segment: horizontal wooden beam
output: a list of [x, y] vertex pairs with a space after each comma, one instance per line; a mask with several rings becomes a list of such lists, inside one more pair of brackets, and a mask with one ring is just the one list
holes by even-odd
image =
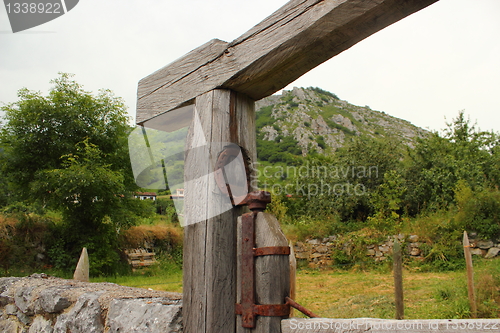
[[263, 21], [237, 39], [230, 43], [215, 39], [197, 48], [178, 60], [139, 81], [136, 122], [141, 123], [158, 115], [190, 102], [196, 97], [215, 88], [225, 88], [245, 94], [254, 100], [259, 100], [283, 88], [313, 68], [345, 50], [367, 37], [397, 21], [437, 1], [432, 0], [292, 0]]

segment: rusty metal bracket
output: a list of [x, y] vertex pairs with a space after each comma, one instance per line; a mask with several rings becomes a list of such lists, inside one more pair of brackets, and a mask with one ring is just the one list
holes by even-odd
[[320, 317], [309, 310], [299, 304], [289, 297], [285, 297], [286, 303], [287, 304], [301, 312], [307, 316], [311, 318], [318, 318]]
[[256, 324], [256, 316], [272, 316], [283, 317], [290, 315], [290, 304], [286, 303], [282, 304], [256, 304], [255, 277], [255, 257], [259, 256], [276, 255], [290, 255], [290, 248], [287, 246], [265, 247], [255, 248], [255, 222], [258, 212], [263, 211], [271, 200], [270, 193], [262, 191], [249, 193], [241, 204], [248, 205], [252, 213], [243, 214], [242, 219], [242, 243], [241, 266], [241, 302], [235, 306], [236, 314], [242, 315], [242, 326], [246, 328], [254, 328]]
[[[254, 311], [255, 299], [255, 270], [253, 250], [255, 246], [255, 219], [257, 215], [256, 213], [247, 213], [242, 215], [242, 245], [241, 268], [241, 304], [236, 304], [236, 313], [242, 315], [242, 327], [251, 328], [255, 327], [255, 319], [256, 315]], [[240, 309], [240, 313], [238, 313], [238, 309]]]
[[251, 212], [242, 215], [241, 280], [241, 303], [235, 304], [235, 313], [242, 316], [242, 327], [249, 328], [254, 328], [256, 324], [256, 316], [284, 317], [289, 315], [291, 307], [293, 307], [310, 317], [319, 317], [290, 298], [285, 296], [284, 304], [255, 304], [256, 300], [255, 281], [255, 257], [259, 256], [276, 255], [290, 255], [290, 247], [286, 246], [265, 247], [255, 248], [255, 223], [258, 212], [265, 210], [267, 203], [271, 202], [270, 193], [263, 191], [249, 193], [239, 205], [248, 205]]
[[278, 246], [274, 247], [267, 247], [255, 248], [253, 249], [254, 255], [255, 256], [279, 255], [290, 255], [290, 247], [288, 246]]
[[[263, 305], [253, 304], [252, 309], [252, 315], [255, 316], [260, 315], [258, 316], [263, 316], [282, 317], [290, 315], [290, 309], [291, 305], [287, 303], [283, 304], [269, 304]], [[244, 308], [242, 304], [236, 304], [236, 314], [243, 315], [244, 313]], [[245, 322], [244, 320], [242, 326], [248, 328], [252, 328], [256, 325], [248, 326], [244, 326]]]

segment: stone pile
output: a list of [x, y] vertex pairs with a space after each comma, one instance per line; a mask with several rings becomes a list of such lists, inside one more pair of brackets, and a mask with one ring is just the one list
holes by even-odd
[[0, 332], [7, 333], [102, 333], [106, 332], [113, 333], [123, 332], [132, 333], [151, 333], [155, 332], [176, 333], [182, 332], [182, 320], [181, 316], [182, 300], [181, 294], [126, 287], [110, 283], [89, 283], [72, 280], [67, 280], [51, 277], [44, 274], [35, 274], [29, 277], [19, 278], [0, 278]]
[[496, 240], [496, 242], [492, 240], [484, 240], [478, 239], [476, 233], [469, 233], [469, 239], [471, 246], [471, 253], [474, 255], [479, 255], [485, 258], [490, 259], [495, 257], [499, 255], [500, 251], [500, 239]]
[[[342, 250], [348, 257], [353, 250], [353, 245], [349, 243], [337, 244], [338, 236], [330, 236], [322, 239], [306, 239], [304, 242], [298, 241], [294, 244], [294, 248], [296, 259], [307, 260], [308, 266], [312, 268], [327, 267], [333, 265], [332, 255], [334, 251]], [[387, 236], [386, 240], [376, 244], [366, 245], [366, 254], [367, 260], [372, 260], [378, 262], [387, 260], [392, 254], [393, 245], [396, 240], [402, 244], [405, 256], [414, 260], [424, 260], [423, 245], [430, 246], [417, 235], [408, 235], [400, 234], [398, 235]], [[470, 236], [471, 250], [472, 254], [481, 256], [485, 258], [492, 258], [500, 255], [500, 240], [495, 241], [491, 240], [483, 240], [477, 239], [477, 234], [471, 232]]]

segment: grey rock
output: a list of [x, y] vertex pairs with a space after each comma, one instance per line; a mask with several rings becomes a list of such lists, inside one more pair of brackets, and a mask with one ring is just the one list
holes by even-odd
[[478, 235], [477, 232], [472, 232], [468, 233], [468, 235], [469, 239], [473, 239], [477, 238]]
[[13, 303], [14, 301], [13, 297], [7, 293], [10, 286], [14, 283], [20, 280], [22, 278], [12, 277], [3, 277], [5, 278], [0, 278], [0, 306], [5, 306], [6, 304]]
[[17, 314], [17, 317], [20, 322], [25, 325], [29, 326], [32, 322], [31, 318], [29, 317], [25, 314], [19, 311]]
[[155, 332], [176, 333], [182, 333], [182, 328], [181, 311], [182, 307], [179, 301], [173, 302], [166, 299], [159, 298], [157, 299], [122, 299], [114, 300], [110, 303], [107, 326], [109, 326], [109, 333], [129, 332], [130, 333], [151, 333]]
[[297, 259], [308, 259], [311, 253], [309, 252], [296, 252], [295, 255]]
[[419, 238], [419, 236], [417, 235], [410, 235], [409, 238], [408, 238], [411, 243], [415, 243], [418, 242]]
[[330, 236], [328, 237], [330, 242], [334, 242], [337, 238], [337, 236], [335, 235]]
[[470, 250], [471, 254], [475, 255], [479, 255], [482, 256], [483, 254], [483, 250], [482, 250], [479, 248], [471, 248]]
[[90, 292], [81, 295], [70, 311], [59, 315], [54, 326], [54, 333], [64, 333], [68, 332], [77, 333], [100, 333], [104, 332], [104, 326], [102, 322], [101, 315], [102, 311], [98, 299], [102, 292]]
[[18, 308], [24, 313], [28, 315], [34, 315], [34, 297], [32, 294], [33, 292], [36, 288], [36, 286], [28, 286], [24, 287], [20, 287], [20, 288], [16, 290], [14, 300], [15, 298], [15, 303]]
[[44, 313], [42, 312], [51, 313], [55, 313], [60, 312], [69, 307], [72, 303], [69, 299], [60, 295], [63, 291], [72, 287], [68, 286], [60, 286], [58, 287], [51, 287], [44, 290], [40, 292], [38, 299], [38, 304], [37, 313]]
[[413, 247], [410, 252], [410, 255], [413, 256], [419, 256], [421, 254], [421, 250], [419, 248], [415, 247]]
[[500, 248], [495, 247], [491, 247], [493, 248], [490, 248], [485, 256], [486, 259], [489, 259], [497, 256], [500, 252]]
[[5, 313], [8, 315], [16, 315], [19, 310], [16, 305], [12, 304], [9, 304], [5, 306]]
[[273, 141], [274, 141], [279, 134], [277, 130], [270, 126], [264, 126], [261, 130], [262, 133], [264, 133], [264, 140]]
[[0, 293], [4, 293], [12, 284], [22, 279], [18, 277], [2, 277], [4, 278], [0, 278]]
[[0, 322], [0, 332], [5, 333], [17, 333], [22, 329], [20, 326], [20, 324], [12, 320], [3, 320], [1, 321]]
[[493, 247], [494, 245], [493, 241], [489, 240], [481, 240], [476, 243], [476, 246], [482, 249], [486, 249], [486, 250]]
[[317, 252], [322, 253], [327, 253], [328, 251], [328, 247], [324, 245], [319, 245], [316, 249]]
[[37, 316], [33, 321], [33, 322], [28, 331], [28, 333], [53, 333], [53, 328], [51, 322], [47, 320], [41, 316]]
[[384, 253], [388, 253], [390, 249], [388, 246], [384, 245], [383, 246], [379, 246], [379, 248], [378, 248], [380, 252]]
[[311, 240], [307, 240], [307, 243], [312, 245], [316, 245], [320, 244], [320, 240], [318, 239], [309, 239]]

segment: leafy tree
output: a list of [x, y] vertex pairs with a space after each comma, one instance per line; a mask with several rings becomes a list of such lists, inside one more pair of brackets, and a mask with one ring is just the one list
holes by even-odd
[[107, 162], [116, 170], [121, 170], [129, 176], [124, 181], [131, 187], [134, 182], [130, 173], [126, 140], [130, 128], [127, 122], [126, 109], [122, 100], [116, 97], [108, 90], [101, 90], [97, 97], [83, 90], [79, 84], [71, 80], [71, 74], [62, 74], [56, 79], [51, 81], [54, 85], [47, 96], [42, 96], [40, 92], [31, 91], [25, 88], [18, 91], [19, 101], [0, 108], [5, 112], [5, 124], [0, 131], [0, 142], [3, 149], [2, 160], [2, 173], [9, 175], [10, 186], [12, 193], [23, 199], [30, 199], [29, 184], [34, 180], [37, 173], [42, 170], [60, 168], [62, 163], [61, 156], [74, 153], [79, 142], [88, 139], [88, 143], [96, 145], [102, 152]]
[[60, 268], [73, 267], [83, 246], [88, 247], [91, 264], [91, 274], [110, 273], [116, 269], [119, 258], [117, 251], [117, 235], [121, 229], [134, 223], [137, 217], [145, 216], [153, 212], [154, 207], [132, 199], [132, 192], [138, 187], [134, 184], [128, 155], [127, 136], [130, 131], [123, 102], [107, 90], [103, 90], [96, 96], [86, 91], [67, 74], [52, 81], [54, 85], [47, 96], [24, 89], [19, 90], [19, 101], [2, 108], [6, 113], [6, 123], [0, 133], [0, 142], [3, 149], [2, 160], [2, 171], [8, 178], [8, 188], [12, 198], [30, 203], [35, 202], [63, 212], [64, 223], [56, 226], [53, 242], [49, 246], [48, 252], [52, 260]]
[[447, 207], [455, 201], [455, 190], [460, 180], [473, 190], [500, 185], [500, 160], [498, 156], [498, 134], [478, 131], [465, 116], [461, 111], [457, 118], [450, 122], [442, 137], [437, 132], [426, 138], [419, 140], [414, 150], [409, 151], [409, 163], [406, 170], [407, 188], [406, 204], [409, 212], [415, 215], [424, 209], [434, 210]]
[[356, 139], [331, 156], [327, 156], [316, 154], [305, 158], [302, 165], [298, 169], [297, 176], [293, 183], [295, 187], [295, 193], [300, 197], [294, 202], [301, 203], [288, 210], [293, 214], [315, 216], [321, 215], [325, 216], [338, 214], [343, 222], [351, 219], [364, 220], [375, 211], [374, 201], [370, 199], [380, 185], [384, 183], [384, 173], [400, 168], [403, 151], [399, 144], [388, 140], [365, 139]]

